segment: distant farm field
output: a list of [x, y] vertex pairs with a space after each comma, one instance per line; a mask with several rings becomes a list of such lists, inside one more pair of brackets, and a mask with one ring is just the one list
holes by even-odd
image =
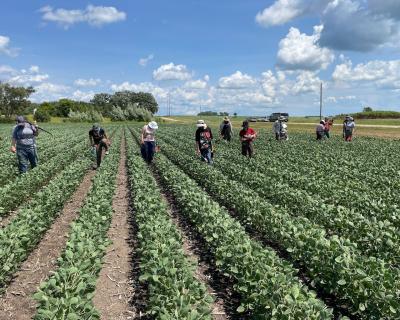
[[270, 123], [253, 123], [259, 134], [255, 144], [255, 157], [251, 159], [241, 156], [238, 135], [242, 118], [233, 118], [235, 136], [231, 144], [219, 139], [218, 134], [219, 117], [205, 118], [214, 132], [214, 164], [208, 166], [195, 154], [194, 139], [196, 117], [170, 117], [173, 119], [159, 118], [160, 126], [156, 136], [160, 150], [150, 166], [140, 157], [139, 136], [142, 123], [107, 123], [103, 125], [111, 139], [110, 154], [104, 156], [100, 168], [92, 170], [93, 161], [88, 140], [89, 124], [43, 124], [54, 136], [41, 133], [37, 141], [40, 162], [38, 167], [21, 176], [17, 174], [15, 155], [9, 152], [11, 125], [0, 125], [0, 304], [0, 319], [36, 318], [41, 319], [356, 319], [400, 319], [400, 159], [397, 140], [368, 137], [390, 131], [389, 137], [398, 138], [396, 128], [358, 127], [354, 142], [342, 142], [339, 127], [334, 127], [333, 138], [319, 142], [315, 141], [313, 125], [301, 124], [302, 119], [289, 119], [289, 141], [274, 141]]

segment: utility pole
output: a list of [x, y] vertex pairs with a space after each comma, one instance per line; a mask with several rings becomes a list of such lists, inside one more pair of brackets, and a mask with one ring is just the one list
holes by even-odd
[[320, 88], [320, 112], [319, 116], [320, 118], [320, 122], [322, 119], [322, 107], [323, 101], [322, 103], [323, 99], [323, 85], [321, 81]]

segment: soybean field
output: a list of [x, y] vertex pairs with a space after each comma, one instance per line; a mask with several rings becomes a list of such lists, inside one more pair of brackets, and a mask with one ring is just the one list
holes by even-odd
[[275, 141], [270, 130], [260, 128], [253, 159], [241, 155], [237, 129], [231, 143], [218, 139], [218, 128], [214, 126], [214, 164], [208, 165], [195, 154], [194, 138], [195, 126], [161, 124], [155, 136], [160, 149], [151, 165], [145, 164], [140, 154], [140, 123], [103, 124], [112, 143], [98, 170], [91, 169], [94, 161], [88, 138], [89, 126], [78, 124], [53, 124], [46, 127], [53, 135], [41, 133], [37, 139], [39, 166], [19, 176], [14, 154], [9, 151], [11, 126], [0, 125], [0, 289], [0, 319], [288, 319], [400, 319], [400, 160], [399, 141], [360, 136], [346, 144], [338, 135], [318, 143], [311, 134], [291, 133], [288, 141]]

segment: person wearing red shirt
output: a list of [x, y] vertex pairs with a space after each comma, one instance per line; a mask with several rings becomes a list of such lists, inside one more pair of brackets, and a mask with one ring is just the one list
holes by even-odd
[[256, 138], [257, 136], [257, 132], [251, 128], [249, 127], [249, 123], [248, 121], [244, 121], [242, 125], [243, 129], [239, 132], [240, 140], [242, 144], [242, 155], [251, 157], [254, 155], [254, 151], [253, 142]]

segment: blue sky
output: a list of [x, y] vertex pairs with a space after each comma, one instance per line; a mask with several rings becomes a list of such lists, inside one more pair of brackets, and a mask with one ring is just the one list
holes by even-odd
[[168, 93], [175, 114], [195, 114], [201, 109], [234, 112], [247, 115], [262, 115], [277, 111], [286, 111], [292, 114], [305, 115], [317, 114], [319, 106], [319, 83], [324, 85], [324, 114], [331, 114], [357, 111], [367, 105], [377, 109], [389, 109], [400, 110], [400, 41], [400, 2], [396, 0], [273, 0], [221, 1], [200, 0], [172, 1], [39, 1], [3, 0], [1, 4], [0, 37], [0, 80], [17, 85], [32, 85], [37, 89], [31, 100], [38, 102], [66, 97], [87, 102], [95, 93], [128, 90], [152, 92], [159, 103], [161, 114], [165, 113]]

